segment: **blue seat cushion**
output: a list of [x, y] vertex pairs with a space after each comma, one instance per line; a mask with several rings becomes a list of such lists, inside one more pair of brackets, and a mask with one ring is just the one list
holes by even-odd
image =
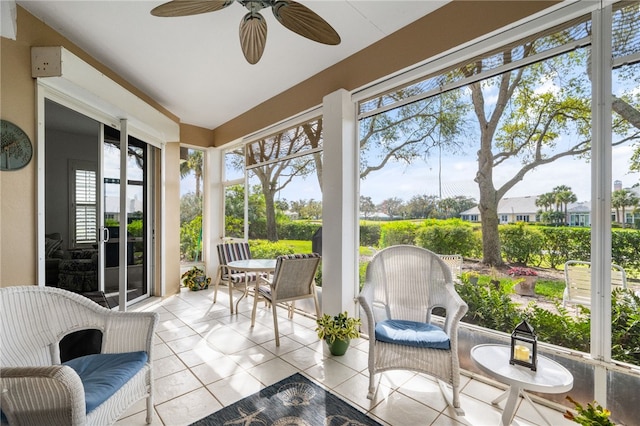
[[86, 412], [89, 413], [108, 399], [135, 375], [139, 372], [148, 360], [148, 354], [143, 351], [112, 354], [96, 354], [79, 357], [63, 363], [73, 369], [79, 375], [84, 387], [86, 407]]
[[375, 339], [384, 342], [416, 347], [449, 350], [450, 348], [450, 340], [446, 333], [438, 326], [426, 323], [402, 320], [385, 320], [376, 324], [375, 329]]

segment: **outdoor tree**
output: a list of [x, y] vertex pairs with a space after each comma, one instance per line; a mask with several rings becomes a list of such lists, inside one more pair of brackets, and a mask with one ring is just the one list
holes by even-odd
[[375, 213], [376, 209], [375, 205], [373, 202], [371, 197], [366, 197], [361, 195], [360, 198], [360, 211], [366, 220], [366, 218], [367, 218], [374, 213]]
[[573, 192], [570, 187], [565, 185], [561, 185], [553, 188], [551, 195], [554, 201], [557, 212], [562, 213], [558, 217], [560, 218], [560, 222], [562, 225], [566, 225], [568, 217], [568, 204], [573, 203], [577, 201], [577, 196]]
[[403, 200], [397, 197], [392, 197], [387, 199], [386, 199], [381, 202], [378, 207], [379, 211], [380, 211], [386, 214], [391, 218], [399, 216], [402, 210], [404, 204]]
[[187, 149], [188, 154], [185, 160], [180, 162], [180, 175], [182, 180], [184, 178], [192, 172], [193, 172], [195, 177], [195, 193], [196, 197], [201, 197], [201, 183], [203, 172], [203, 151], [197, 150]]
[[[469, 108], [468, 103], [463, 102], [461, 95], [455, 92], [448, 92], [436, 98], [430, 98], [408, 104], [384, 114], [377, 114], [360, 121], [360, 178], [365, 179], [370, 173], [380, 170], [389, 162], [404, 162], [408, 164], [417, 159], [425, 157], [434, 149], [442, 149], [453, 152], [461, 148], [462, 142], [454, 137], [464, 133], [464, 125], [462, 118]], [[388, 98], [399, 100], [412, 96], [412, 92], [419, 93], [417, 89], [408, 88], [379, 98], [375, 107], [381, 107], [390, 102]]]
[[181, 226], [185, 223], [189, 222], [198, 216], [202, 216], [202, 197], [197, 196], [193, 193], [187, 193], [180, 198], [180, 222]]
[[278, 192], [283, 190], [296, 177], [305, 177], [315, 172], [321, 182], [322, 167], [320, 158], [314, 154], [310, 155], [303, 155], [308, 151], [320, 145], [322, 130], [322, 119], [318, 119], [266, 138], [246, 145], [246, 154], [244, 158], [238, 155], [233, 160], [234, 167], [242, 169], [245, 160], [249, 174], [258, 180], [260, 189], [264, 197], [265, 207], [263, 211], [266, 221], [266, 239], [273, 242], [278, 240], [276, 222], [276, 206], [275, 197]]
[[[492, 265], [502, 264], [498, 227], [499, 221], [497, 210], [499, 201], [528, 173], [536, 168], [568, 156], [586, 156], [591, 150], [591, 85], [588, 74], [590, 48], [581, 48], [530, 65], [514, 68], [495, 77], [490, 77], [466, 86], [470, 92], [479, 135], [478, 168], [475, 179], [478, 184], [480, 194], [479, 207], [482, 225], [483, 262]], [[494, 56], [504, 68], [509, 68], [515, 59], [515, 52], [520, 57], [530, 57], [557, 44], [572, 39], [573, 33], [567, 29], [557, 33], [526, 42], [516, 49], [508, 49]], [[616, 113], [613, 118], [612, 128], [615, 136], [612, 146], [638, 140], [640, 133], [631, 131], [628, 119]], [[494, 171], [498, 166], [518, 160], [521, 168], [498, 187], [494, 180]], [[469, 79], [486, 71], [489, 62], [481, 59], [453, 71]], [[572, 199], [570, 194], [564, 193], [554, 200], [564, 205]], [[627, 104], [634, 111], [638, 111], [637, 105]]]
[[478, 204], [474, 198], [465, 196], [456, 196], [452, 197], [445, 198], [439, 201], [437, 207], [439, 211], [439, 217], [444, 218], [450, 218], [459, 217], [460, 213], [469, 209], [476, 206]]
[[553, 194], [554, 193], [549, 192], [548, 193], [544, 193], [538, 196], [535, 201], [536, 206], [544, 208], [544, 212], [547, 212], [552, 209], [555, 203], [555, 198]]
[[[203, 152], [199, 150], [186, 149], [187, 156], [180, 164], [180, 175], [182, 180], [193, 172], [195, 179], [195, 185], [194, 192], [190, 192], [182, 196], [180, 200], [180, 206], [181, 260], [192, 261], [198, 258], [201, 249], [200, 244], [202, 232], [202, 208], [201, 181], [203, 173]], [[143, 161], [138, 154], [134, 158], [139, 165]]]
[[406, 213], [406, 217], [411, 219], [426, 218], [433, 217], [437, 211], [438, 203], [438, 198], [434, 195], [415, 195], [405, 204], [404, 209]]
[[[225, 235], [238, 238], [242, 238], [244, 234], [244, 216], [245, 188], [243, 184], [238, 184], [227, 187], [225, 194]], [[264, 199], [260, 186], [254, 185], [250, 190], [248, 196], [248, 220], [251, 225], [250, 232], [257, 232], [263, 232], [265, 224], [264, 213], [265, 204]]]
[[291, 202], [291, 211], [297, 214], [300, 219], [319, 219], [322, 214], [322, 203], [313, 199], [308, 200], [303, 200], [295, 201]]
[[[626, 222], [625, 218], [626, 214], [626, 208], [629, 207], [636, 208], [640, 202], [640, 198], [633, 192], [629, 189], [623, 189], [615, 190], [612, 194], [612, 205], [616, 210], [616, 216], [617, 222], [622, 224], [623, 228], [626, 226]], [[622, 215], [620, 215], [620, 210], [622, 211]]]

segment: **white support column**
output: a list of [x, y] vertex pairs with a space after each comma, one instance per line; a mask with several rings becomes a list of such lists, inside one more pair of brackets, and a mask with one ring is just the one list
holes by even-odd
[[348, 92], [342, 89], [323, 97], [323, 206], [322, 215], [323, 219], [322, 242], [323, 247], [322, 276], [322, 311], [334, 315], [340, 312], [348, 311], [350, 315], [355, 315], [357, 311], [354, 299], [358, 288], [358, 242], [357, 227], [358, 201], [358, 146], [356, 138], [356, 127], [355, 109]]
[[223, 175], [223, 150], [218, 148], [208, 148], [205, 153], [205, 185], [206, 187], [204, 191], [205, 197], [203, 204], [203, 245], [205, 254], [204, 258], [207, 276], [214, 278], [217, 272], [218, 262], [216, 247], [222, 240], [224, 221], [224, 192], [222, 183]]
[[[611, 146], [612, 136], [612, 98], [611, 67], [612, 61], [611, 32], [611, 6], [593, 12], [593, 31], [591, 64], [592, 74], [592, 139], [591, 158], [592, 170], [591, 183], [592, 209], [591, 256], [592, 265], [591, 270], [591, 357], [610, 363], [611, 357], [611, 211], [612, 179], [612, 150]], [[603, 405], [607, 404], [606, 368], [602, 365], [596, 365], [594, 373], [594, 398]]]

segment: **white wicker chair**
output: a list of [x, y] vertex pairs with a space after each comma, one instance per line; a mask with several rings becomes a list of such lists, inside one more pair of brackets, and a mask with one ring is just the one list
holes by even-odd
[[[417, 246], [401, 245], [386, 248], [377, 253], [367, 267], [365, 283], [358, 299], [366, 315], [367, 333], [369, 337], [369, 374], [370, 378], [368, 398], [372, 399], [375, 392], [375, 373], [396, 369], [416, 371], [436, 377], [449, 404], [461, 415], [459, 396], [460, 374], [458, 351], [458, 326], [468, 307], [456, 292], [452, 280], [451, 270], [437, 254]], [[427, 324], [435, 325], [442, 324], [442, 330], [435, 330], [442, 336], [442, 331], [446, 334], [444, 348], [420, 347], [407, 345], [406, 341], [400, 342], [395, 339], [383, 338], [382, 334], [385, 320], [408, 321], [408, 333], [424, 344]], [[444, 319], [433, 324], [432, 310], [442, 307], [445, 311]], [[452, 386], [452, 398], [443, 381]], [[446, 337], [449, 343], [446, 349]]]
[[[153, 338], [158, 317], [154, 312], [118, 312], [104, 308], [84, 296], [53, 287], [23, 286], [0, 289], [0, 379], [2, 410], [10, 424], [33, 425], [107, 425], [115, 422], [129, 406], [143, 398], [147, 398], [147, 423], [151, 423], [153, 413], [152, 358]], [[69, 366], [61, 365], [59, 344], [62, 338], [72, 332], [94, 328], [102, 332], [102, 342], [101, 353], [110, 354], [146, 351], [148, 359], [141, 369], [109, 398], [90, 412], [86, 414], [85, 391], [80, 376]]]

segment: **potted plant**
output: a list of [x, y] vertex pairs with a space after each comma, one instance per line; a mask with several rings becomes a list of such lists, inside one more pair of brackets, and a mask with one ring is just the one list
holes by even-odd
[[334, 316], [325, 313], [321, 318], [317, 319], [317, 324], [316, 331], [319, 338], [325, 340], [332, 355], [340, 356], [344, 354], [348, 348], [351, 339], [360, 337], [359, 327], [361, 324], [361, 320], [349, 316], [346, 311]]
[[195, 266], [182, 274], [181, 278], [184, 286], [188, 288], [193, 291], [199, 291], [197, 290], [207, 289], [211, 281], [211, 277], [206, 277], [205, 271]]
[[515, 286], [514, 287], [514, 291], [518, 294], [528, 296], [535, 296], [535, 286], [537, 278], [537, 272], [531, 268], [521, 267], [511, 267], [507, 272], [508, 275], [512, 277], [517, 277]]
[[574, 405], [577, 412], [577, 415], [568, 410], [564, 414], [565, 418], [579, 424], [587, 426], [614, 426], [615, 424], [609, 419], [611, 412], [597, 403], [596, 401], [587, 404], [587, 407], [583, 407], [581, 404], [574, 400], [569, 396], [565, 397]]

